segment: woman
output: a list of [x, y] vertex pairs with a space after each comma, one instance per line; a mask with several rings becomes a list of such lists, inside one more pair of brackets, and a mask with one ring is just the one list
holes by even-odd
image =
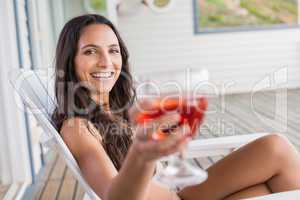
[[[300, 189], [300, 161], [298, 153], [287, 140], [275, 134], [261, 138], [237, 150], [215, 164], [208, 169], [209, 176], [208, 180], [201, 184], [187, 187], [176, 193], [150, 180], [155, 172], [155, 161], [163, 156], [172, 154], [184, 147], [189, 139], [186, 135], [190, 128], [184, 126], [176, 128], [171, 136], [162, 141], [155, 141], [148, 139], [151, 134], [163, 126], [176, 124], [179, 119], [178, 114], [171, 113], [151, 122], [147, 127], [130, 128], [128, 108], [132, 105], [135, 98], [135, 92], [129, 70], [127, 50], [118, 32], [108, 20], [98, 15], [83, 15], [70, 20], [64, 27], [60, 35], [56, 52], [56, 79], [55, 86], [57, 102], [57, 107], [52, 116], [53, 120], [63, 139], [76, 159], [84, 177], [99, 197], [105, 200], [123, 200], [160, 199], [164, 200], [179, 199], [190, 200], [195, 199], [237, 199], [296, 189]], [[144, 108], [151, 108], [150, 104], [143, 103]], [[131, 118], [134, 118], [135, 112], [131, 112]]]

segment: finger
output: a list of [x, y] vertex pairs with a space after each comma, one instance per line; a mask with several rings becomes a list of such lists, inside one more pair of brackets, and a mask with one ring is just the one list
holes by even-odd
[[191, 137], [187, 136], [189, 135], [190, 129], [188, 125], [183, 125], [178, 128], [178, 129], [171, 133], [171, 135], [164, 140], [162, 141], [158, 144], [158, 149], [156, 150], [163, 152], [167, 152], [172, 149], [177, 150], [175, 149], [180, 149], [182, 145], [187, 142], [185, 141]]
[[181, 116], [176, 112], [170, 112], [158, 118], [153, 120], [152, 123], [154, 123], [156, 125], [156, 129], [165, 130], [167, 130], [175, 126], [180, 122]]
[[191, 129], [189, 125], [188, 124], [184, 124], [182, 125], [178, 128], [174, 134], [177, 134], [182, 135], [186, 137], [189, 137], [191, 132]]
[[161, 152], [160, 156], [167, 156], [175, 153], [182, 152], [183, 152], [186, 147], [187, 143], [192, 139], [189, 138], [184, 138], [184, 140], [183, 140], [179, 143], [175, 145], [174, 145], [162, 152]]
[[138, 112], [153, 111], [151, 110], [158, 109], [155, 106], [154, 100], [152, 98], [151, 100], [147, 99], [144, 98], [144, 99], [136, 101], [136, 103], [134, 107], [134, 109]]
[[[185, 137], [183, 133], [179, 133], [171, 135], [167, 138], [168, 139], [158, 141], [154, 140], [140, 141], [138, 145], [141, 152], [147, 152], [147, 154], [148, 158], [155, 159], [172, 154], [181, 150], [185, 147], [187, 143], [190, 139], [189, 137]], [[179, 130], [177, 131], [181, 131], [183, 130]], [[185, 128], [180, 128], [183, 129]]]
[[[143, 131], [145, 133], [142, 135], [146, 135], [149, 136], [153, 134], [154, 136], [157, 135], [158, 132], [164, 135], [165, 134], [169, 134], [169, 132], [170, 132], [176, 128], [179, 123], [179, 121], [180, 117], [178, 113], [174, 113], [172, 114], [167, 114], [164, 116], [160, 117], [156, 119], [152, 119], [151, 121], [145, 122], [139, 126], [142, 130], [143, 127], [148, 129]], [[139, 133], [139, 128], [138, 131]], [[152, 128], [152, 133], [151, 131]], [[165, 135], [166, 136], [168, 135]]]
[[142, 141], [146, 141], [150, 139], [151, 139], [151, 137], [153, 133], [153, 124], [149, 123], [143, 123], [145, 124], [140, 124], [136, 126], [134, 131], [135, 137], [138, 140]]
[[160, 119], [155, 119], [150, 122], [137, 125], [135, 129], [135, 137], [140, 140], [144, 141], [150, 139], [152, 135], [159, 131], [168, 129], [177, 124], [179, 124], [178, 123], [180, 119], [180, 115], [177, 113], [174, 113], [170, 114], [166, 114], [165, 116], [158, 118]]
[[153, 102], [153, 100], [143, 99], [141, 100], [137, 100], [131, 107], [128, 111], [128, 112], [130, 119], [133, 123], [136, 123], [136, 115], [139, 113], [150, 112], [154, 110], [155, 110], [155, 106]]
[[183, 149], [185, 149], [187, 144], [191, 139], [192, 138], [184, 138], [184, 140], [180, 141], [181, 142], [176, 145], [172, 146], [167, 150], [164, 152], [163, 156], [165, 156], [173, 154], [177, 152], [181, 152], [185, 150]]
[[180, 136], [176, 135], [171, 135], [173, 136], [170, 136], [166, 139], [162, 141], [159, 141], [156, 146], [156, 150], [155, 148], [156, 153], [160, 155], [164, 155], [166, 153], [171, 149], [175, 148], [181, 144], [184, 140], [185, 139]]
[[[167, 133], [165, 133], [158, 129], [157, 132], [152, 134], [152, 138], [159, 141], [158, 146], [162, 148], [168, 148], [169, 145], [172, 145], [183, 140], [189, 136], [189, 134], [190, 130], [189, 125], [185, 124], [183, 125], [178, 127], [171, 132]], [[163, 136], [160, 136], [160, 134], [163, 134]], [[159, 134], [158, 135], [158, 136], [155, 135]]]

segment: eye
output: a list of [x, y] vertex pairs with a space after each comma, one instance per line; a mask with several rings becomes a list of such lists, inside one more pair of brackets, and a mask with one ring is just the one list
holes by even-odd
[[112, 49], [111, 48], [110, 53], [117, 54], [121, 53], [120, 52], [120, 50], [118, 49]]
[[89, 55], [96, 54], [97, 50], [95, 49], [89, 49], [85, 51], [84, 52], [85, 55]]

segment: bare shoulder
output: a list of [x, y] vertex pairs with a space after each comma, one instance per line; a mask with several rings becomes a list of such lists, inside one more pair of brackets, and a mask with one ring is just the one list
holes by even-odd
[[[99, 196], [103, 196], [107, 190], [107, 186], [113, 178], [113, 177], [117, 175], [117, 171], [114, 166], [101, 143], [95, 135], [96, 134], [100, 135], [97, 130], [88, 120], [80, 118], [71, 118], [64, 122], [60, 132], [63, 139], [66, 144], [75, 158], [84, 177], [94, 190]], [[101, 177], [101, 181], [99, 181], [99, 177]]]
[[84, 128], [85, 125], [86, 127], [87, 121], [87, 120], [82, 118], [76, 117], [73, 118], [70, 118], [64, 121], [61, 129], [61, 134], [62, 134], [66, 135], [65, 134], [69, 133], [69, 129], [70, 130], [78, 132], [78, 128]]
[[94, 126], [86, 119], [75, 117], [76, 118], [71, 118], [65, 121], [64, 122], [61, 129], [60, 133], [64, 141], [74, 155], [76, 157], [92, 148], [97, 148], [100, 144], [102, 139], [100, 134]]

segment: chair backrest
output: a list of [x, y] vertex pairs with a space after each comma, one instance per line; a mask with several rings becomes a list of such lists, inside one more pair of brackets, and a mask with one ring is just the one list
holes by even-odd
[[84, 179], [82, 175], [79, 167], [76, 161], [66, 145], [57, 131], [52, 124], [51, 119], [51, 113], [55, 107], [54, 88], [53, 86], [54, 82], [54, 75], [53, 70], [44, 70], [40, 71], [24, 70], [15, 70], [11, 75], [11, 81], [17, 93], [18, 93], [26, 107], [32, 112], [35, 117], [37, 121], [44, 131], [44, 140], [55, 145], [51, 147], [58, 151], [58, 152], [64, 159], [67, 165], [75, 177], [91, 199], [101, 200], [91, 188]]

